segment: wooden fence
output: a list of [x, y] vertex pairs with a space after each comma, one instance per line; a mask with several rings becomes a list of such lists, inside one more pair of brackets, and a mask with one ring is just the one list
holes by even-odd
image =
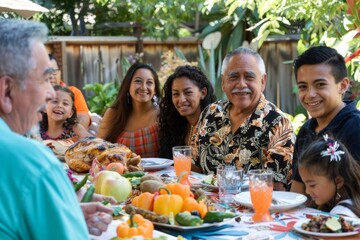
[[[64, 81], [81, 89], [85, 84], [97, 82], [103, 83], [121, 79], [124, 74], [122, 71], [120, 60], [123, 57], [135, 56], [138, 38], [134, 37], [51, 37], [47, 43], [48, 51], [54, 53], [62, 70], [62, 76]], [[266, 97], [284, 111], [289, 113], [294, 114], [296, 108], [299, 104], [296, 94], [293, 93], [295, 82], [292, 69], [292, 64], [286, 62], [292, 61], [297, 55], [296, 47], [297, 37], [286, 36], [265, 41], [259, 52], [264, 58], [268, 76], [267, 86], [265, 92]], [[195, 38], [183, 38], [179, 40], [169, 40], [164, 42], [146, 38], [142, 40], [143, 48], [142, 62], [152, 64], [157, 71], [160, 69], [162, 61], [161, 56], [168, 51], [174, 51], [175, 47], [179, 48], [184, 54], [189, 61], [198, 61], [198, 47], [199, 41]], [[87, 92], [83, 92], [87, 96]]]

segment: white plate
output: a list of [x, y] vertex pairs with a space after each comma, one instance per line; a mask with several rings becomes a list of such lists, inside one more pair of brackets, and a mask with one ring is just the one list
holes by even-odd
[[[273, 191], [273, 198], [275, 198], [280, 201], [281, 201], [285, 202], [281, 204], [271, 204], [269, 210], [272, 211], [284, 211], [298, 206], [304, 203], [307, 199], [308, 198], [304, 195], [292, 192], [280, 191]], [[252, 207], [251, 199], [249, 190], [238, 194], [234, 197], [234, 200], [239, 203], [247, 207]]]
[[303, 220], [298, 222], [294, 225], [294, 229], [299, 232], [305, 234], [314, 236], [325, 237], [339, 237], [350, 236], [355, 235], [359, 233], [358, 231], [347, 232], [335, 233], [330, 233], [314, 232], [308, 231], [303, 229], [301, 226], [303, 223], [307, 223], [311, 220]]
[[236, 217], [232, 218], [225, 219], [221, 222], [211, 223], [205, 223], [199, 226], [186, 226], [172, 225], [168, 224], [160, 223], [153, 222], [154, 225], [160, 227], [171, 230], [182, 231], [203, 229], [213, 227], [219, 226], [229, 222], [233, 221]]
[[144, 170], [155, 170], [162, 169], [166, 167], [170, 166], [173, 164], [173, 160], [168, 159], [164, 158], [142, 158], [141, 163], [142, 167], [143, 165]]

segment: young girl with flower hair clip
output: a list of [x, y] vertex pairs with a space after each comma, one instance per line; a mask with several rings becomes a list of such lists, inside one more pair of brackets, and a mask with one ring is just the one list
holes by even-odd
[[299, 161], [299, 173], [305, 184], [306, 188], [306, 192], [320, 209], [331, 213], [351, 217], [360, 217], [360, 166], [353, 158], [343, 144], [330, 138], [326, 134], [322, 137], [314, 142], [303, 152]]

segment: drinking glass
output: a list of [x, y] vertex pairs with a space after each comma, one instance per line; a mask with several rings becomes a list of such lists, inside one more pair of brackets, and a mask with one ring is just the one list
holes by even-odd
[[249, 181], [250, 179], [249, 186], [251, 201], [255, 212], [252, 218], [253, 222], [261, 222], [272, 221], [273, 219], [270, 214], [269, 209], [272, 200], [273, 184], [273, 171], [265, 169], [259, 169], [257, 170], [252, 170], [248, 171]]
[[192, 156], [192, 151], [191, 146], [176, 146], [172, 148], [173, 152], [174, 167], [176, 174], [177, 177], [179, 177], [182, 172], [185, 171], [188, 173], [184, 175], [189, 175], [191, 170]]
[[239, 170], [234, 167], [236, 166], [230, 165], [219, 165], [217, 168], [217, 181], [219, 189], [219, 198], [221, 202], [230, 203], [233, 199], [235, 195], [241, 192], [241, 188], [243, 176], [243, 169]]

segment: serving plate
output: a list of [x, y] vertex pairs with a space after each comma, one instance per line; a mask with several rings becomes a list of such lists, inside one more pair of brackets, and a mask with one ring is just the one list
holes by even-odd
[[157, 170], [165, 168], [169, 166], [173, 165], [173, 160], [164, 158], [142, 158], [141, 163], [145, 171], [152, 170]]
[[187, 226], [173, 225], [162, 223], [153, 222], [154, 225], [168, 230], [182, 231], [193, 230], [197, 230], [204, 229], [208, 228], [215, 227], [222, 225], [226, 223], [232, 222], [236, 217], [232, 218], [229, 218], [225, 219], [221, 222], [211, 223], [205, 223], [199, 226]]
[[[116, 229], [118, 225], [123, 221], [121, 220], [113, 220], [109, 225], [106, 231], [99, 236], [91, 235], [90, 236], [92, 240], [98, 240], [109, 239], [114, 239], [112, 238], [116, 237]], [[154, 230], [153, 234], [153, 238], [159, 238], [169, 240], [177, 240], [177, 237], [172, 236], [168, 234], [155, 230]], [[141, 240], [145, 238], [141, 237], [135, 237], [131, 239], [136, 239]]]
[[311, 220], [304, 220], [297, 222], [294, 226], [294, 230], [300, 233], [301, 233], [313, 236], [326, 237], [342, 237], [355, 235], [359, 233], [358, 231], [345, 232], [335, 233], [331, 233], [315, 232], [304, 230], [301, 226], [302, 224], [307, 223]]
[[[273, 199], [276, 199], [277, 203], [278, 204], [271, 204], [269, 210], [272, 211], [284, 211], [298, 206], [304, 203], [307, 199], [308, 198], [304, 195], [292, 192], [280, 191], [273, 191]], [[239, 194], [235, 195], [234, 200], [239, 203], [247, 207], [252, 207], [251, 199], [249, 191], [244, 191]]]

